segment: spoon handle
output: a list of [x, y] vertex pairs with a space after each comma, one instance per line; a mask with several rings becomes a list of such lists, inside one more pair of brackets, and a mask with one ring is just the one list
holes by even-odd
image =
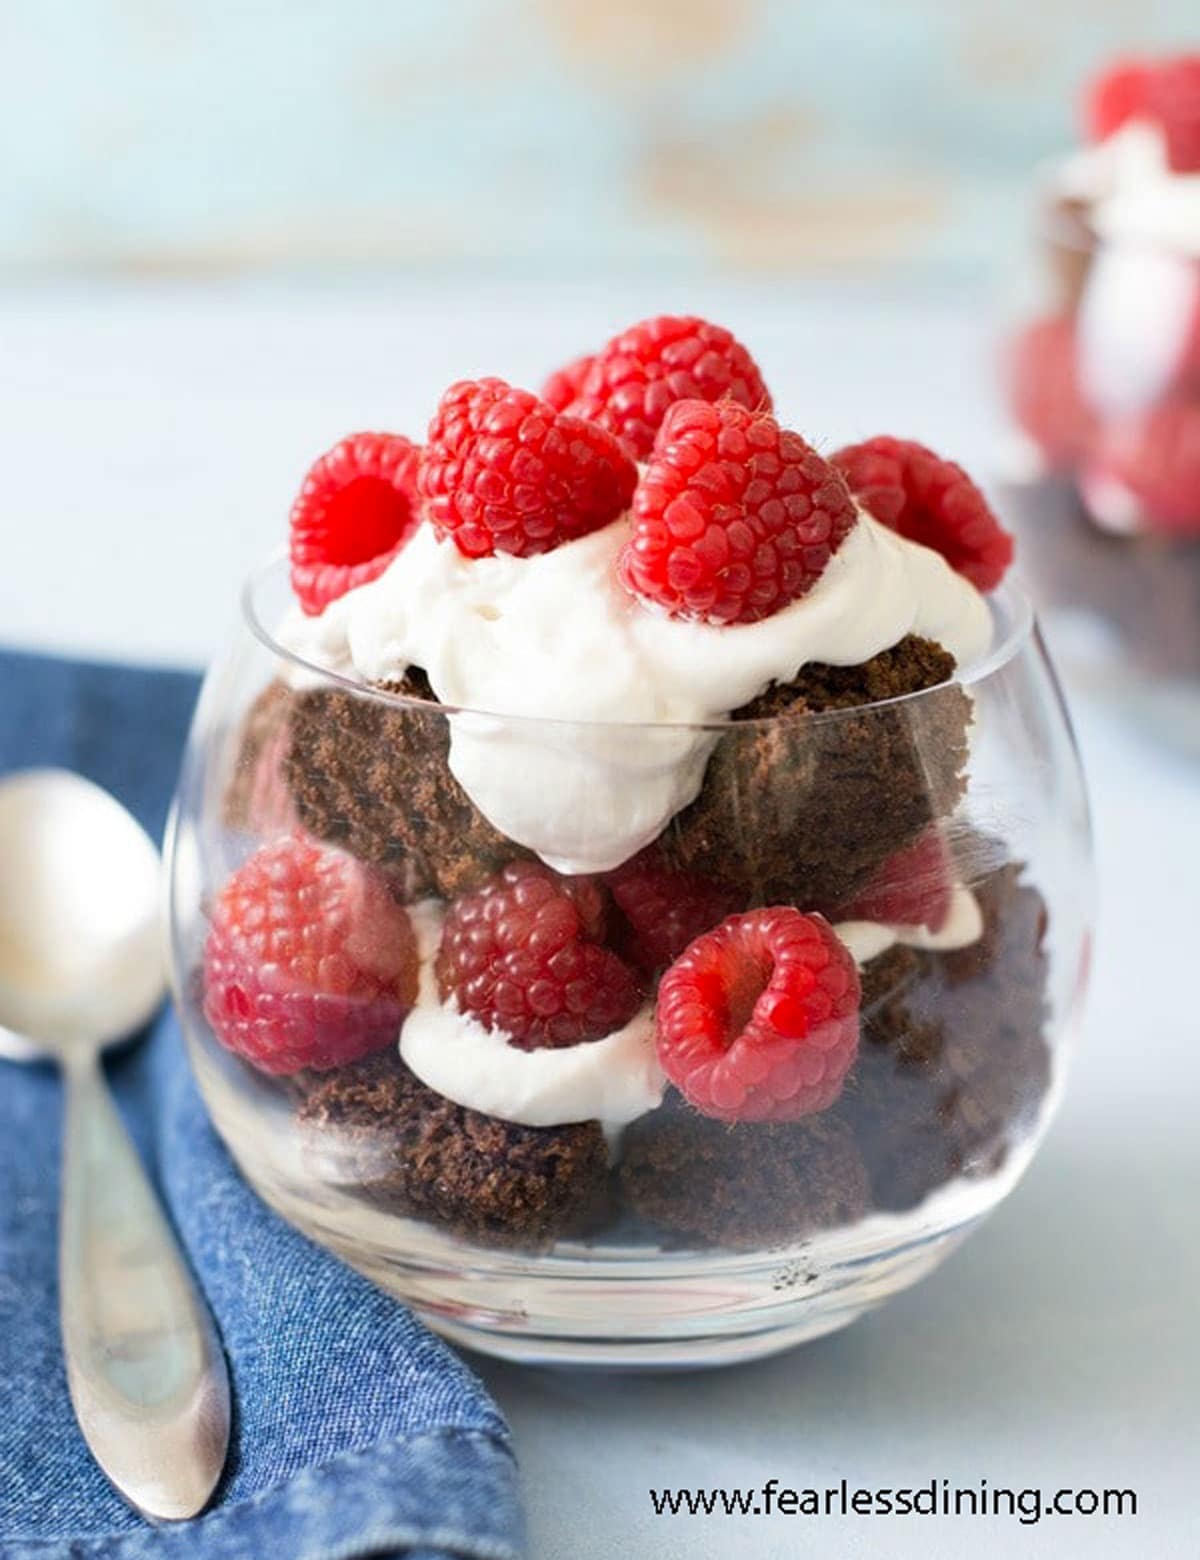
[[229, 1439], [230, 1406], [227, 1370], [210, 1316], [114, 1105], [96, 1058], [71, 1062], [65, 1072], [67, 1092], [59, 1260], [61, 1324], [70, 1394], [83, 1435], [104, 1472], [133, 1505], [152, 1518], [180, 1519], [195, 1515], [207, 1503], [223, 1467]]

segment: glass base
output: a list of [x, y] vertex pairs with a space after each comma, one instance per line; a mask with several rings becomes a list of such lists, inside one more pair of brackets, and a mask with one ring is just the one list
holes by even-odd
[[896, 1226], [916, 1222], [913, 1216], [880, 1216], [770, 1252], [750, 1254], [561, 1242], [546, 1253], [488, 1251], [424, 1223], [338, 1199], [336, 1209], [312, 1194], [258, 1179], [256, 1189], [283, 1216], [385, 1290], [409, 1304], [431, 1328], [457, 1345], [516, 1363], [636, 1370], [716, 1366], [764, 1357], [838, 1330], [926, 1276], [960, 1244], [980, 1217], [896, 1243]]
[[[263, 1132], [262, 1106], [229, 1078], [226, 1060], [194, 1047], [193, 1061], [215, 1123], [251, 1185], [282, 1217], [412, 1308], [435, 1330], [454, 1343], [501, 1359], [530, 1364], [633, 1370], [710, 1367], [764, 1357], [838, 1330], [928, 1275], [1010, 1191], [1030, 1161], [1039, 1132], [1013, 1147], [1003, 1168], [985, 1176], [961, 1176], [906, 1213], [874, 1213], [859, 1222], [766, 1250], [681, 1249], [623, 1237], [618, 1227], [595, 1241], [562, 1241], [545, 1251], [484, 1246], [431, 1223], [385, 1208], [315, 1175], [310, 1149], [281, 1124]], [[1058, 1091], [1053, 1088], [1043, 1107], [1049, 1114]]]
[[428, 1326], [455, 1346], [518, 1364], [613, 1372], [660, 1372], [716, 1368], [766, 1358], [842, 1329], [864, 1314], [869, 1306], [812, 1318], [790, 1325], [780, 1323], [759, 1331], [730, 1337], [712, 1336], [694, 1339], [626, 1339], [607, 1343], [593, 1338], [565, 1339], [527, 1335], [511, 1336], [425, 1312], [417, 1312]]

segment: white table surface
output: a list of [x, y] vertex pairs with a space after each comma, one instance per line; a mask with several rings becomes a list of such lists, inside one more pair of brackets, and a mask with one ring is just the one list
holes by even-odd
[[[1200, 1216], [1200, 1029], [1192, 986], [1200, 955], [1200, 769], [1130, 732], [1110, 712], [1082, 701], [1075, 709], [1094, 799], [1102, 901], [1089, 1023], [1063, 1111], [1040, 1157], [1008, 1203], [932, 1278], [847, 1331], [776, 1360], [708, 1374], [610, 1379], [478, 1362], [517, 1432], [536, 1556], [920, 1556], [924, 1559], [1047, 1554], [1176, 1557], [1200, 1555]], [[829, 284], [806, 292], [690, 285], [556, 288], [450, 282], [317, 290], [296, 284], [121, 287], [0, 293], [0, 405], [4, 474], [0, 513], [0, 641], [124, 657], [199, 664], [218, 645], [234, 612], [235, 584], [246, 567], [282, 539], [289, 497], [310, 457], [344, 431], [377, 423], [420, 433], [438, 389], [458, 374], [495, 371], [524, 383], [638, 314], [692, 306], [734, 325], [753, 344], [789, 420], [822, 444], [885, 429], [916, 434], [985, 469], [995, 432], [984, 386], [988, 320], [965, 298], [881, 296]], [[773, 1475], [787, 1486], [965, 1484], [1136, 1489], [1137, 1517], [1049, 1518], [1034, 1528], [1003, 1519], [653, 1517], [648, 1487], [761, 1484]]]

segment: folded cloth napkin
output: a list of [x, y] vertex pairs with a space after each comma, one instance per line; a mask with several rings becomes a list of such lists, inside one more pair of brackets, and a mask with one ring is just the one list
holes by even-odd
[[[407, 1310], [286, 1226], [244, 1184], [209, 1125], [191, 1079], [174, 1016], [163, 1012], [143, 1044], [112, 1062], [109, 1072], [126, 1119], [156, 1180], [216, 1318], [229, 1359], [235, 1402], [233, 1439], [226, 1473], [209, 1512], [190, 1523], [154, 1528], [123, 1505], [90, 1457], [72, 1416], [59, 1344], [56, 1285], [56, 1215], [61, 1095], [52, 1070], [0, 1061], [0, 1554], [6, 1560], [266, 1560], [350, 1560], [356, 1556], [506, 1560], [522, 1552], [516, 1472], [507, 1427], [475, 1376]], [[72, 768], [110, 789], [160, 839], [197, 683], [192, 675], [80, 664], [0, 653], [0, 772], [45, 763]]]

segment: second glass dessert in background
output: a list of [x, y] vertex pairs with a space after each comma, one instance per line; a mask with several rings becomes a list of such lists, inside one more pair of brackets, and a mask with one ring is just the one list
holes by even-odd
[[1122, 62], [1094, 81], [1086, 97], [1085, 120], [1091, 144], [1049, 171], [1039, 199], [1038, 272], [1024, 320], [1005, 345], [1004, 368], [1009, 403], [1024, 442], [1005, 500], [1021, 539], [1023, 571], [1037, 590], [1074, 675], [1122, 700], [1176, 741], [1200, 752], [1200, 55], [1153, 62]]

